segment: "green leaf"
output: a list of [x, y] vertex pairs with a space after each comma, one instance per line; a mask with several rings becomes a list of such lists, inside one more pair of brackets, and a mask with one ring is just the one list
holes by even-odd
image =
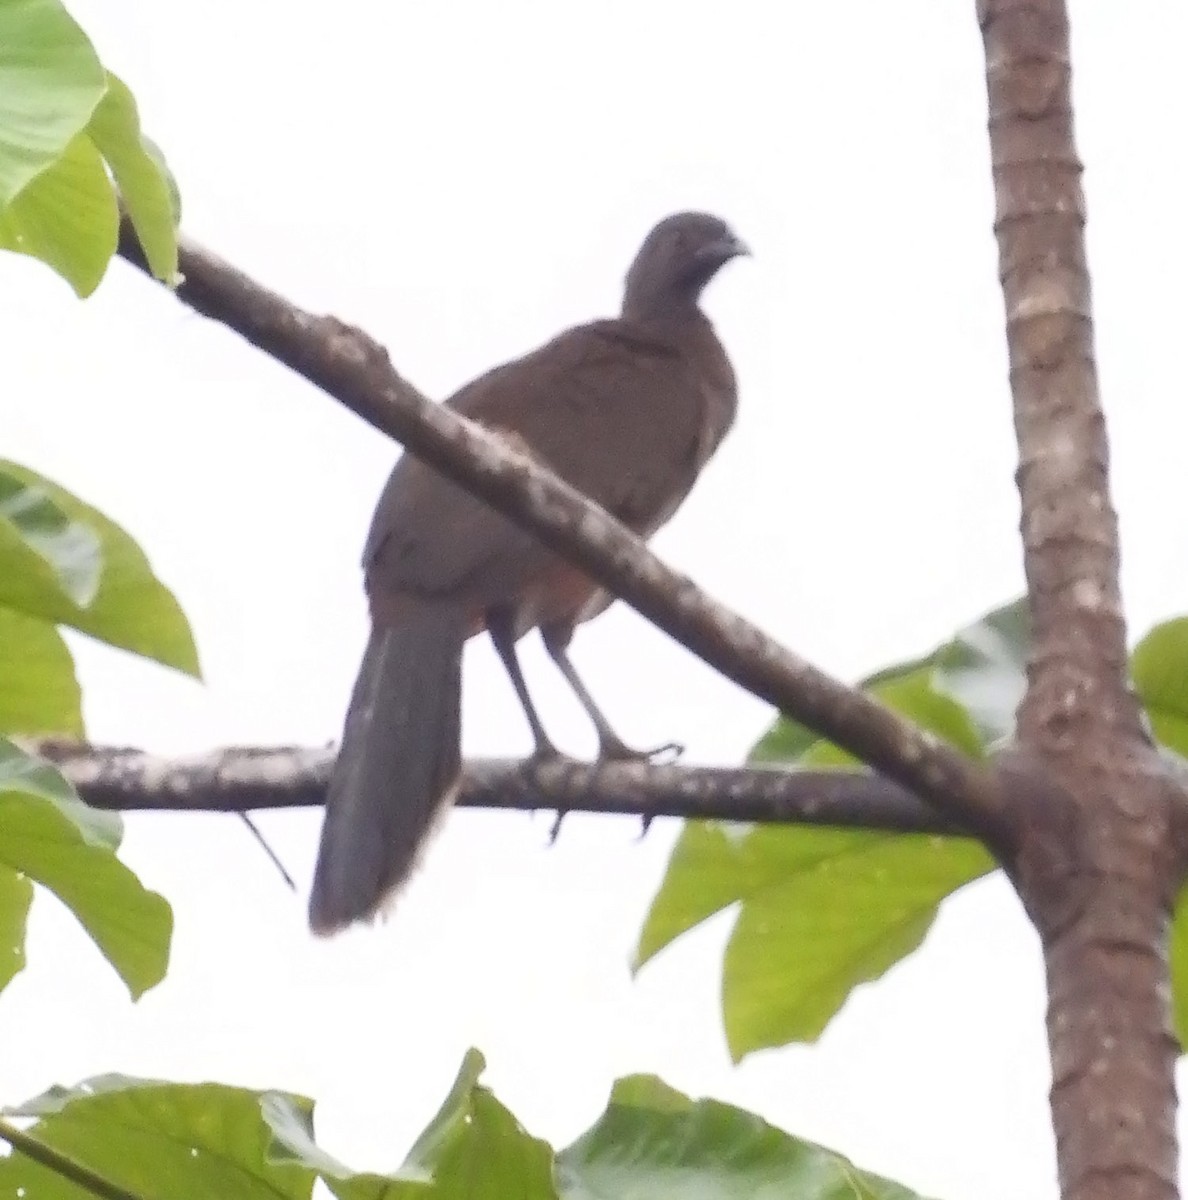
[[173, 594], [154, 576], [142, 551], [122, 528], [59, 486], [16, 464], [0, 460], [0, 472], [27, 485], [41, 488], [68, 517], [92, 530], [100, 542], [103, 566], [98, 591], [85, 609], [63, 597], [48, 596], [23, 575], [0, 571], [0, 605], [15, 608], [43, 620], [71, 626], [98, 639], [198, 677], [199, 673], [197, 655], [189, 625]]
[[748, 754], [747, 762], [754, 765], [799, 763], [807, 752], [823, 741], [818, 735], [797, 721], [780, 714]]
[[108, 71], [108, 89], [91, 118], [87, 131], [110, 167], [129, 217], [155, 276], [169, 284], [176, 281], [178, 259], [173, 184], [159, 151], [142, 137], [136, 103], [130, 91], [118, 77]]
[[434, 1179], [433, 1200], [499, 1200], [510, 1195], [522, 1200], [555, 1200], [557, 1194], [552, 1179], [552, 1151], [546, 1143], [530, 1136], [491, 1091], [477, 1082], [486, 1062], [477, 1050], [468, 1051], [455, 1083], [437, 1115], [422, 1134], [406, 1158], [402, 1175]]
[[696, 822], [685, 825], [642, 931], [635, 958], [637, 968], [689, 929], [730, 905], [739, 906], [723, 964], [723, 1013], [728, 1043], [736, 1060], [753, 1051], [794, 1041], [814, 1042], [857, 985], [875, 979], [919, 946], [945, 896], [995, 868], [991, 857], [973, 840], [856, 831]]
[[86, 524], [73, 519], [57, 505], [43, 486], [0, 469], [0, 573], [23, 577], [24, 586], [31, 591], [35, 589], [47, 598], [40, 603], [47, 604], [63, 594], [74, 605], [84, 608], [91, 604], [98, 589], [102, 567], [102, 552], [98, 537]]
[[557, 1156], [557, 1172], [564, 1200], [664, 1200], [787, 1200], [911, 1200], [917, 1193], [857, 1168], [841, 1155], [788, 1134], [744, 1110], [713, 1100], [693, 1101], [650, 1075], [621, 1079], [615, 1086], [606, 1112], [584, 1136]]
[[[60, 734], [78, 738], [83, 736], [80, 690], [75, 673], [72, 655], [57, 628], [12, 609], [0, 607], [0, 732], [31, 735]], [[4, 555], [0, 552], [0, 574], [6, 569]]]
[[58, 0], [1, 0], [0, 5], [0, 212], [36, 177], [54, 163], [86, 125], [106, 88], [104, 71], [89, 40]]
[[11, 871], [0, 869], [0, 992], [25, 966], [25, 936], [28, 910], [33, 896], [33, 887], [29, 880]]
[[157, 144], [146, 135], [142, 134], [141, 140], [145, 150], [152, 158], [166, 184], [169, 198], [173, 226], [175, 231], [180, 227], [182, 214], [182, 204], [180, 192], [176, 179], [171, 170], [163, 152]]
[[[982, 753], [987, 745], [1011, 735], [1014, 728], [1014, 715], [1026, 684], [1025, 668], [1029, 639], [1026, 600], [1020, 599], [991, 611], [928, 655], [878, 671], [861, 682], [859, 686], [882, 699], [884, 703], [973, 755]], [[781, 715], [754, 748], [748, 760], [755, 763], [846, 764], [854, 761], [796, 722]]]
[[40, 258], [65, 278], [80, 296], [90, 295], [101, 281], [117, 245], [119, 211], [113, 178], [154, 274], [169, 283], [177, 281], [177, 192], [160, 151], [141, 134], [135, 99], [120, 79], [104, 70], [87, 38], [57, 0], [4, 0], [0, 5], [0, 248]]
[[937, 687], [967, 709], [987, 744], [1013, 737], [1017, 709], [1027, 686], [1026, 670], [1030, 646], [1030, 619], [1026, 599], [1022, 597], [988, 613], [958, 633], [954, 639], [934, 652]]
[[[293, 1163], [273, 1163], [266, 1154], [272, 1134], [261, 1113], [261, 1092], [215, 1084], [181, 1085], [111, 1075], [93, 1079], [72, 1089], [55, 1088], [13, 1111], [14, 1115], [40, 1117], [31, 1131], [37, 1138], [120, 1186], [149, 1198], [167, 1194], [171, 1200], [208, 1200], [212, 1197], [234, 1197], [239, 1200], [309, 1200], [314, 1173]], [[82, 1197], [82, 1192], [16, 1152], [0, 1162], [0, 1194], [54, 1200]], [[292, 1104], [311, 1109], [309, 1100], [290, 1096]]]
[[263, 1110], [276, 1138], [269, 1154], [278, 1161], [293, 1159], [318, 1172], [340, 1200], [488, 1200], [514, 1196], [519, 1200], [558, 1200], [552, 1177], [552, 1152], [547, 1144], [530, 1136], [503, 1105], [477, 1081], [485, 1065], [481, 1053], [472, 1049], [465, 1057], [457, 1078], [443, 1105], [417, 1141], [400, 1170], [389, 1176], [353, 1174], [314, 1144], [311, 1119], [288, 1104], [269, 1101]]
[[33, 178], [0, 213], [0, 247], [41, 259], [65, 279], [80, 297], [88, 296], [97, 288], [117, 247], [119, 216], [117, 202], [102, 155], [87, 135], [81, 133], [69, 143], [59, 158]]
[[[981, 758], [985, 752], [982, 737], [967, 710], [937, 687], [938, 676], [933, 668], [925, 667], [873, 683], [866, 690], [887, 706], [910, 720], [920, 728], [930, 731], [973, 758]], [[858, 760], [825, 740], [817, 740], [801, 754], [798, 765], [806, 767], [852, 766], [858, 764]]]
[[1157, 741], [1184, 757], [1188, 757], [1188, 617], [1180, 617], [1157, 625], [1141, 639], [1131, 655], [1130, 670], [1134, 686], [1147, 711]]
[[260, 1096], [261, 1115], [269, 1129], [270, 1137], [266, 1150], [267, 1161], [279, 1163], [294, 1163], [333, 1177], [351, 1175], [350, 1169], [318, 1147], [315, 1140], [313, 1120], [313, 1106], [306, 1098], [278, 1092], [268, 1092]]
[[[38, 1119], [30, 1134], [124, 1190], [150, 1197], [161, 1195], [164, 1180], [170, 1200], [206, 1200], [213, 1197], [307, 1200], [318, 1174], [337, 1196], [351, 1200], [605, 1200], [779, 1200], [791, 1196], [808, 1200], [920, 1200], [914, 1192], [857, 1168], [837, 1153], [791, 1136], [743, 1110], [712, 1100], [694, 1101], [651, 1076], [634, 1076], [616, 1082], [606, 1113], [553, 1163], [552, 1151], [530, 1137], [476, 1080], [483, 1059], [472, 1050], [448, 1099], [418, 1145], [433, 1182], [394, 1176], [352, 1174], [313, 1141], [313, 1105], [303, 1097], [277, 1092], [260, 1093], [213, 1084], [184, 1085], [107, 1075], [72, 1088], [54, 1087], [10, 1113]], [[17, 1152], [0, 1160], [0, 1195], [26, 1195], [42, 1200], [79, 1200], [81, 1192]]]
[[167, 968], [172, 921], [171, 909], [163, 897], [144, 888], [134, 874], [115, 856], [123, 828], [117, 815], [90, 808], [77, 798], [67, 781], [53, 768], [28, 755], [6, 739], [0, 738], [0, 876], [24, 876], [47, 887], [71, 910], [136, 998], [163, 978]]
[[[780, 875], [764, 878], [760, 873], [772, 863], [762, 855], [762, 846], [749, 840], [754, 827], [741, 823], [686, 821], [671, 854], [662, 883], [648, 911], [631, 964], [636, 972], [665, 947], [715, 914], [738, 902], [753, 887], [759, 888], [777, 883]], [[813, 862], [816, 849], [802, 842], [800, 852], [808, 862]], [[799, 846], [790, 844], [789, 853], [795, 855]]]
[[433, 1186], [416, 1175], [410, 1178], [403, 1170], [391, 1176], [354, 1172], [320, 1148], [314, 1138], [312, 1109], [306, 1101], [280, 1093], [271, 1093], [261, 1098], [261, 1112], [273, 1135], [267, 1154], [269, 1162], [294, 1163], [321, 1176], [330, 1190], [342, 1200], [434, 1200], [439, 1194]]
[[[687, 823], [642, 928], [634, 960], [636, 969], [678, 937], [727, 907], [739, 906], [723, 963], [723, 1014], [728, 1042], [736, 1059], [758, 1049], [817, 1038], [857, 985], [876, 979], [919, 946], [945, 897], [995, 866], [979, 845], [967, 840], [789, 826], [754, 827], [721, 823]], [[876, 673], [865, 681], [866, 688], [893, 709], [975, 758], [982, 756], [988, 743], [1009, 734], [1025, 680], [1027, 621], [1023, 600], [993, 611], [929, 655]], [[751, 758], [820, 768], [853, 765], [852, 757], [782, 716], [756, 747]]]
[[[726, 949], [723, 967], [723, 1017], [728, 1044], [736, 1061], [757, 1050], [816, 1039], [858, 986], [876, 979], [920, 946], [946, 896], [996, 867], [989, 854], [974, 840], [817, 829], [795, 831], [807, 835], [777, 882], [751, 893], [742, 904]], [[789, 849], [779, 830], [764, 827], [749, 835], [763, 844], [757, 852], [784, 861]], [[815, 844], [815, 862], [807, 859]]]

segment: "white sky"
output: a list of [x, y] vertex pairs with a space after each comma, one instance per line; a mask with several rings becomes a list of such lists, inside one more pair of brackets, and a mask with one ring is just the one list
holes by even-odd
[[[624, 269], [649, 224], [675, 208], [706, 207], [728, 218], [756, 251], [714, 283], [707, 305], [739, 369], [743, 409], [735, 432], [657, 548], [713, 592], [822, 665], [846, 678], [928, 647], [1021, 588], [1010, 423], [987, 165], [981, 50], [970, 1], [780, 5], [763, 1], [572, 4], [340, 0], [334, 7], [272, 0], [79, 0], [71, 8], [134, 90], [182, 185], [187, 232], [302, 305], [360, 323], [386, 343], [398, 368], [435, 396], [572, 323], [615, 310]], [[469, 1044], [489, 1056], [488, 1081], [532, 1131], [564, 1145], [599, 1114], [614, 1076], [653, 1070], [682, 1090], [735, 1102], [945, 1200], [1053, 1197], [1041, 967], [1034, 938], [1001, 879], [951, 902], [922, 953], [856, 998], [819, 1044], [728, 1062], [716, 1003], [724, 921], [689, 937], [631, 982], [626, 961], [676, 828], [658, 824], [642, 844], [629, 820], [571, 817], [551, 850], [546, 815], [455, 813], [387, 926], [319, 944], [306, 935], [303, 910], [233, 818], [130, 817], [125, 858], [175, 905], [175, 954], [169, 979], [135, 1007], [57, 902], [39, 898], [30, 927], [31, 966], [3, 996], [4, 1101], [105, 1070], [288, 1088], [317, 1097], [323, 1143], [356, 1167], [394, 1167], [443, 1094]], [[0, 296], [6, 339], [5, 453], [55, 478], [127, 525], [189, 612], [204, 660], [205, 688], [106, 649], [78, 644], [90, 735], [172, 754], [228, 744], [335, 740], [366, 628], [357, 562], [367, 520], [396, 448], [306, 385], [117, 265], [95, 299], [81, 305], [42, 266], [6, 257]], [[1074, 4], [1080, 150], [1087, 163], [1100, 354], [1125, 540], [1125, 588], [1134, 633], [1188, 606], [1188, 552], [1178, 534], [1187, 410], [1182, 398], [1183, 276], [1188, 266], [1182, 65], [1188, 10], [1162, 0]], [[628, 739], [686, 742], [691, 762], [737, 763], [770, 715], [620, 605], [578, 636], [574, 657]], [[475, 644], [466, 661], [465, 748], [471, 754], [520, 754], [529, 738], [488, 646]], [[560, 742], [584, 754], [593, 737], [533, 641], [527, 667]], [[319, 814], [267, 814], [259, 822], [304, 887], [311, 873]]]

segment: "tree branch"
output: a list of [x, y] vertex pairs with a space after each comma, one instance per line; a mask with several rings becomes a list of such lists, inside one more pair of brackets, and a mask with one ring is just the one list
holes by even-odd
[[[957, 834], [967, 832], [941, 818], [913, 794], [875, 774], [853, 771], [798, 771], [775, 768], [728, 769], [628, 762], [591, 764], [568, 760], [540, 765], [510, 760], [472, 760], [466, 764], [459, 806], [519, 810], [551, 809], [637, 816], [646, 821], [659, 816], [852, 827], [910, 833]], [[29, 748], [56, 765], [92, 807], [117, 810], [246, 812], [254, 810], [322, 806], [334, 757], [334, 750], [298, 747], [231, 747], [188, 759], [164, 759], [133, 748], [97, 746], [61, 739], [47, 739], [32, 743]]]
[[[967, 758], [864, 695], [827, 676], [706, 595], [691, 580], [667, 567], [626, 527], [523, 453], [449, 410], [428, 401], [394, 371], [384, 349], [362, 333], [332, 318], [308, 314], [203, 249], [182, 241], [178, 296], [195, 310], [222, 323], [335, 398], [380, 431], [403, 443], [411, 452], [525, 528], [729, 678], [929, 801], [949, 818], [994, 839], [999, 835], [1000, 796], [993, 777]], [[120, 254], [144, 271], [145, 261], [127, 221], [121, 228]]]

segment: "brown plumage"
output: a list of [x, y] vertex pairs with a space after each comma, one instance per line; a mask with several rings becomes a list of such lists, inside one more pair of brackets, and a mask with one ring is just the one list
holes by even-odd
[[[460, 770], [460, 669], [463, 644], [486, 628], [509, 672], [541, 755], [556, 753], [530, 700], [516, 656], [516, 640], [539, 627], [547, 648], [599, 730], [601, 757], [635, 756], [614, 733], [575, 674], [566, 651], [576, 625], [604, 610], [612, 597], [529, 535], [412, 456], [400, 458], [381, 496], [366, 544], [364, 564], [373, 628], [348, 711], [329, 794], [309, 913], [312, 930], [325, 935], [374, 914], [407, 877], [435, 821], [453, 799]], [[649, 234], [628, 272], [621, 316], [568, 330], [537, 350], [480, 376], [445, 402], [457, 412], [513, 439], [638, 533], [647, 538], [671, 517], [732, 424], [736, 402], [735, 378], [727, 356], [698, 303], [702, 290], [723, 264], [747, 250], [718, 217], [683, 212], [661, 221]]]

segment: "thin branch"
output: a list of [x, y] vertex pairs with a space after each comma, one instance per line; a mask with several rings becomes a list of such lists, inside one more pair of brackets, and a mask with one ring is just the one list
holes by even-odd
[[[668, 568], [627, 528], [533, 460], [455, 413], [424, 398], [392, 368], [385, 350], [361, 332], [334, 319], [306, 313], [210, 253], [183, 240], [179, 262], [184, 279], [176, 294], [195, 310], [222, 323], [329, 394], [385, 434], [531, 532], [723, 674], [921, 796], [953, 820], [993, 838], [1000, 835], [1000, 797], [993, 777], [967, 758], [864, 695], [827, 676], [706, 595], [689, 578]], [[144, 270], [144, 259], [126, 222], [121, 231], [120, 254]]]
[[1079, 718], [1137, 733], [1142, 729], [1138, 705], [1128, 688], [1126, 632], [1120, 596], [1118, 526], [1110, 495], [1106, 428], [1098, 394], [1089, 278], [1084, 237], [1085, 211], [1080, 162], [1074, 145], [1067, 18], [1060, 0], [979, 0], [979, 16], [985, 43], [990, 142], [996, 201], [996, 223], [1018, 446], [1024, 556], [1033, 629], [1031, 688], [1021, 711], [1021, 722], [1057, 733]]
[[264, 836], [247, 811], [242, 811], [239, 815], [253, 839], [269, 860], [289, 890], [295, 893], [297, 889], [296, 883], [271, 845]]
[[[464, 807], [622, 814], [650, 820], [658, 816], [838, 826], [927, 834], [966, 832], [943, 819], [908, 791], [874, 774], [854, 771], [796, 771], [777, 768], [729, 769], [636, 763], [587, 764], [569, 760], [546, 764], [527, 764], [514, 760], [473, 760], [467, 763], [458, 804]], [[54, 739], [31, 744], [30, 748], [56, 765], [89, 804], [97, 808], [122, 810], [247, 812], [252, 810], [322, 806], [334, 756], [333, 750], [296, 747], [233, 747], [186, 759], [164, 759], [133, 748], [99, 746]]]

